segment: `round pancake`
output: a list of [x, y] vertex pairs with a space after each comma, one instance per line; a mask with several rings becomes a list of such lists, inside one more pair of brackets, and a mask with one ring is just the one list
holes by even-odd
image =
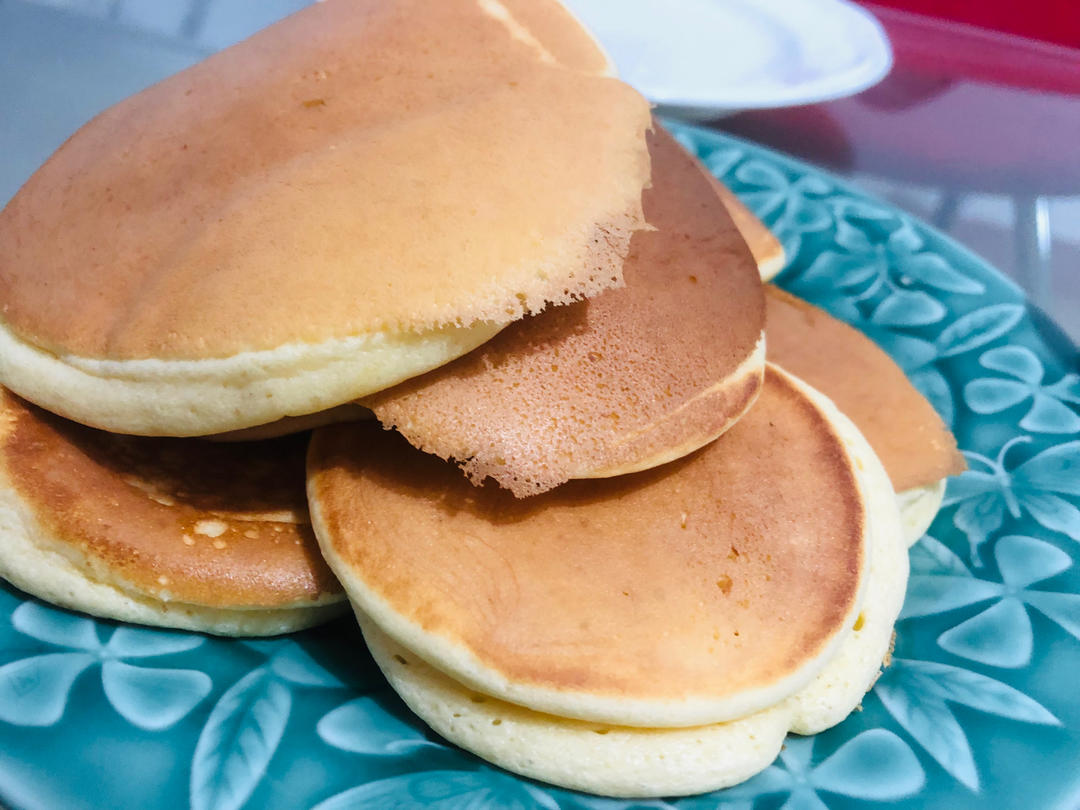
[[469, 687], [541, 711], [588, 720], [645, 726], [685, 726], [731, 719], [775, 703], [805, 685], [832, 654], [857, 613], [867, 556], [865, 509], [850, 457], [833, 429], [831, 404], [779, 371], [770, 370], [759, 402], [730, 432], [691, 456], [642, 474], [575, 482], [523, 502], [492, 486], [473, 488], [446, 464], [413, 450], [395, 434], [359, 423], [316, 430], [309, 454], [309, 502], [320, 547], [354, 603], [393, 639]]
[[305, 435], [269, 442], [227, 445], [194, 440], [152, 439], [109, 434], [68, 422], [0, 391], [0, 575], [25, 591], [60, 606], [119, 620], [230, 635], [266, 635], [287, 632], [328, 620], [344, 609], [343, 592], [321, 557], [308, 520], [304, 492]]
[[363, 400], [383, 424], [397, 429], [415, 446], [440, 457], [458, 461], [474, 484], [490, 477], [519, 497], [536, 495], [571, 479], [615, 476], [650, 468], [688, 454], [722, 434], [752, 405], [760, 389], [765, 360], [763, 295], [754, 260], [703, 170], [659, 124], [649, 139], [654, 178], [642, 201], [653, 230], [635, 233], [623, 272], [627, 287], [573, 305], [554, 309], [513, 324], [484, 346], [451, 364]]
[[935, 483], [913, 488], [896, 494], [903, 523], [905, 539], [909, 547], [913, 545], [926, 533], [940, 509], [944, 499], [947, 482], [943, 479]]
[[967, 466], [949, 429], [896, 363], [865, 335], [822, 310], [771, 285], [766, 285], [768, 359], [824, 393], [855, 423], [883, 463], [897, 492], [935, 484], [945, 477], [962, 472]]
[[650, 175], [645, 133], [650, 124], [648, 103], [635, 91], [608, 75], [608, 62], [573, 18], [554, 0], [530, 3], [475, 0], [329, 0], [312, 6], [103, 112], [66, 142], [0, 213], [0, 382], [34, 402], [77, 421], [118, 432], [154, 435], [207, 435], [323, 410], [399, 382], [468, 352], [517, 317], [619, 285], [631, 234], [644, 225], [640, 194]]
[[856, 476], [866, 499], [869, 530], [870, 565], [862, 609], [837, 652], [809, 684], [776, 705], [726, 723], [678, 729], [653, 729], [591, 723], [544, 714], [476, 693], [433, 668], [378, 630], [363, 614], [358, 614], [369, 648], [395, 690], [415, 712], [445, 738], [509, 770], [567, 788], [620, 797], [682, 795], [708, 791], [738, 783], [766, 767], [778, 754], [788, 730], [814, 734], [840, 722], [857, 704], [876, 679], [889, 646], [906, 587], [908, 563], [892, 489], [881, 463], [849, 420], [833, 415], [833, 423], [855, 461]]

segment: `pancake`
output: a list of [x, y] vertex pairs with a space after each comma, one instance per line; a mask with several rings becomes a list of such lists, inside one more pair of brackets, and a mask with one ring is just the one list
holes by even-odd
[[640, 195], [650, 175], [645, 133], [650, 125], [648, 104], [638, 93], [609, 75], [610, 65], [586, 31], [555, 0], [326, 0], [104, 111], [67, 141], [0, 212], [0, 382], [40, 405], [77, 421], [121, 433], [206, 436], [327, 409], [422, 373], [474, 348], [515, 318], [621, 285], [621, 267], [634, 231], [645, 226]]
[[867, 558], [865, 505], [851, 459], [833, 428], [835, 408], [779, 371], [769, 371], [764, 392], [750, 412], [720, 439], [687, 458], [636, 475], [570, 483], [524, 502], [493, 486], [474, 488], [438, 459], [414, 452], [396, 435], [359, 422], [316, 430], [309, 454], [309, 505], [321, 549], [355, 605], [394, 640], [472, 689], [537, 710], [587, 720], [639, 726], [686, 726], [727, 720], [772, 705], [803, 687], [832, 656], [858, 612]]
[[758, 266], [761, 280], [767, 282], [774, 278], [783, 270], [786, 262], [783, 246], [767, 226], [754, 214], [721, 182], [710, 174], [713, 179], [716, 192], [747, 244]]
[[654, 178], [642, 201], [653, 230], [635, 233], [623, 272], [627, 287], [514, 323], [486, 345], [449, 365], [363, 400], [381, 422], [398, 430], [416, 447], [445, 459], [455, 459], [475, 484], [489, 477], [519, 497], [538, 494], [571, 479], [615, 476], [646, 469], [686, 455], [721, 435], [752, 405], [760, 389], [764, 366], [763, 305], [760, 281], [752, 257], [703, 170], [659, 124], [649, 139]]
[[342, 590], [320, 556], [307, 516], [303, 482], [306, 435], [270, 442], [227, 445], [191, 440], [137, 438], [106, 433], [68, 422], [0, 391], [0, 575], [21, 589], [54, 604], [106, 618], [227, 635], [271, 635], [314, 625], [341, 613], [345, 605]]
[[891, 358], [862, 333], [816, 307], [773, 286], [766, 286], [767, 324], [769, 359], [827, 395], [859, 428], [885, 466], [897, 493], [935, 486], [947, 476], [960, 474], [967, 466], [950, 431], [932, 407]]
[[699, 793], [733, 785], [764, 769], [777, 755], [789, 730], [804, 734], [818, 733], [842, 721], [857, 705], [875, 681], [888, 652], [905, 591], [908, 563], [888, 476], [866, 442], [847, 418], [837, 417], [833, 408], [833, 423], [856, 462], [856, 474], [866, 498], [869, 521], [870, 565], [863, 608], [835, 655], [807, 685], [780, 703], [727, 723], [672, 729], [637, 728], [584, 722], [541, 713], [474, 692], [435, 669], [408, 650], [395, 643], [362, 614], [358, 615], [369, 649], [393, 687], [412, 710], [444, 737], [507, 770], [567, 788], [618, 797], [653, 797]]
[[920, 487], [916, 487], [897, 494], [906, 542], [909, 547], [915, 544], [929, 529], [942, 505], [946, 489], [946, 480], [942, 480]]

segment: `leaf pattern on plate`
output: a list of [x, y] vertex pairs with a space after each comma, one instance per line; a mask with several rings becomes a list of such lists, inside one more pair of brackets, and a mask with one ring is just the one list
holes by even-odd
[[313, 810], [435, 810], [457, 810], [462, 807], [471, 810], [557, 810], [558, 805], [543, 792], [528, 789], [525, 782], [485, 769], [474, 771], [426, 771], [410, 773], [371, 782], [349, 789], [318, 804]]
[[106, 645], [101, 643], [96, 624], [92, 620], [26, 600], [14, 610], [11, 617], [13, 627], [20, 633], [52, 647], [60, 647], [75, 651], [35, 655], [0, 666], [0, 721], [27, 726], [49, 726], [59, 722], [65, 711], [70, 693], [78, 676], [95, 665], [100, 665], [103, 691], [111, 706], [132, 725], [148, 731], [160, 731], [172, 726], [190, 712], [212, 689], [211, 679], [204, 673], [189, 669], [154, 668], [125, 663], [124, 659], [141, 659], [194, 650], [204, 642], [203, 637], [121, 626], [115, 629]]
[[[789, 261], [800, 254], [804, 235], [822, 231], [830, 227], [833, 221], [832, 212], [823, 202], [823, 198], [832, 191], [832, 185], [819, 176], [808, 175], [794, 179], [768, 162], [748, 158], [737, 164], [733, 171], [741, 189], [740, 198], [755, 214], [774, 230], [781, 242]], [[711, 164], [714, 172], [723, 165], [711, 155], [705, 162]]]
[[969, 352], [990, 343], [1006, 334], [1018, 324], [1024, 315], [1024, 308], [1017, 304], [994, 304], [976, 310], [958, 318], [942, 330], [935, 341], [935, 346], [939, 357], [952, 357]]
[[930, 292], [945, 290], [957, 293], [976, 294], [983, 291], [983, 285], [955, 270], [943, 256], [927, 250], [924, 241], [910, 220], [887, 209], [839, 200], [833, 204], [836, 217], [836, 243], [842, 251], [825, 250], [819, 253], [799, 280], [800, 284], [830, 283], [845, 294], [873, 324], [888, 327], [911, 327], [935, 324], [945, 319], [947, 308]]
[[909, 746], [893, 732], [883, 729], [866, 730], [852, 738], [818, 764], [812, 765], [815, 738], [789, 736], [776, 763], [754, 778], [724, 792], [725, 798], [755, 798], [779, 793], [788, 794], [782, 808], [828, 808], [819, 793], [832, 793], [852, 798], [874, 801], [892, 801], [917, 793], [925, 784], [925, 773]]
[[314, 660], [301, 646], [292, 642], [279, 647], [268, 663], [275, 675], [292, 684], [302, 686], [327, 689], [339, 689], [345, 686], [344, 682], [336, 675]]
[[23, 726], [50, 726], [59, 721], [66, 707], [68, 695], [76, 678], [96, 662], [95, 656], [85, 653], [52, 653], [19, 660], [0, 667], [0, 721]]
[[[904, 331], [937, 324], [946, 317], [946, 309], [924, 290], [905, 289], [892, 279], [891, 268], [907, 267], [923, 254], [904, 257], [894, 255], [885, 247], [879, 247], [873, 256], [823, 252], [801, 276], [788, 279], [787, 285], [793, 292], [824, 307], [834, 315], [863, 331], [889, 353], [905, 371], [914, 385], [925, 395], [948, 425], [955, 422], [955, 405], [952, 389], [939, 366], [939, 361], [967, 353], [1001, 338], [1017, 325], [1023, 317], [1023, 307], [1017, 304], [996, 304], [980, 308], [957, 318], [947, 325], [932, 339], [917, 337]], [[911, 224], [899, 216], [901, 224], [890, 239], [907, 232]], [[910, 276], [901, 274], [900, 278], [910, 284], [914, 283]], [[912, 245], [906, 235], [898, 244]], [[932, 262], [918, 261], [921, 268]]]
[[972, 411], [979, 414], [993, 414], [1002, 412], [1030, 400], [1030, 405], [1018, 424], [1021, 429], [1032, 432], [1070, 434], [1080, 433], [1080, 418], [1074, 406], [1080, 405], [1080, 377], [1076, 374], [1065, 374], [1053, 384], [1044, 384], [1045, 370], [1036, 354], [1024, 346], [1004, 346], [984, 352], [979, 363], [985, 368], [1001, 372], [1007, 377], [989, 377], [972, 380], [963, 389], [965, 402]]
[[[976, 579], [956, 556], [943, 573], [912, 573], [902, 618], [927, 616], [993, 600], [985, 609], [941, 634], [937, 641], [945, 651], [991, 666], [1015, 668], [1030, 665], [1034, 640], [1033, 629], [1026, 607], [1030, 606], [1043, 613], [1076, 639], [1080, 641], [1080, 594], [1033, 590], [1028, 587], [1067, 571], [1074, 564], [1070, 556], [1050, 543], [1025, 536], [1011, 535], [998, 538], [993, 549], [1002, 582]], [[923, 542], [938, 543], [932, 538], [924, 538]]]
[[952, 522], [968, 537], [972, 564], [982, 566], [979, 550], [992, 534], [1002, 527], [1007, 514], [1016, 520], [1027, 514], [1045, 529], [1063, 534], [1080, 542], [1080, 509], [1068, 498], [1080, 496], [1080, 441], [1067, 442], [1045, 449], [1012, 469], [1005, 461], [1014, 446], [1031, 443], [1031, 436], [1017, 436], [1005, 443], [993, 458], [971, 451], [963, 452], [971, 467], [959, 476], [949, 479], [943, 506], [959, 505]]
[[970, 742], [948, 704], [956, 704], [1016, 721], [1059, 726], [1060, 721], [1036, 701], [1008, 685], [971, 671], [931, 661], [896, 659], [874, 686], [874, 692], [891, 715], [942, 768], [973, 791], [978, 792], [980, 782]]
[[195, 750], [191, 772], [191, 810], [235, 810], [244, 804], [263, 775], [283, 735], [292, 704], [291, 691], [266, 667], [259, 667], [248, 674], [227, 690], [218, 701], [201, 733]]
[[371, 695], [349, 700], [320, 719], [317, 728], [319, 736], [328, 744], [346, 751], [371, 755], [400, 755], [425, 746], [443, 747], [426, 739], [422, 731], [419, 721], [415, 719], [410, 723], [399, 718], [382, 706], [379, 700]]
[[211, 679], [205, 673], [180, 669], [149, 669], [116, 661], [106, 661], [102, 666], [102, 683], [106, 696], [115, 709], [132, 724], [140, 728], [153, 731], [169, 728], [186, 715], [209, 694], [212, 687]]
[[219, 698], [199, 736], [192, 761], [190, 780], [191, 810], [236, 810], [246, 802], [265, 773], [283, 737], [293, 705], [292, 687], [327, 688], [342, 688], [342, 681], [319, 664], [293, 641], [257, 641], [246, 644], [252, 649], [270, 656], [263, 665], [256, 667], [235, 683]]

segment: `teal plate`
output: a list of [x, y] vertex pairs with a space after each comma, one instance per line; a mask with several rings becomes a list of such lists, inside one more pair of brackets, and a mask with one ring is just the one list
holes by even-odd
[[892, 665], [848, 721], [814, 738], [791, 737], [774, 765], [742, 786], [706, 796], [647, 802], [602, 800], [515, 778], [442, 741], [407, 712], [375, 667], [353, 622], [344, 621], [288, 638], [249, 642], [129, 627], [53, 609], [9, 588], [0, 590], [0, 804], [14, 808], [188, 808], [192, 810], [396, 808], [735, 808], [747, 810], [867, 807], [881, 802], [897, 808], [1076, 808], [1080, 803], [1080, 542], [1080, 390], [1075, 349], [1026, 305], [1020, 290], [967, 251], [928, 227], [815, 169], [749, 144], [700, 129], [671, 125], [676, 134], [781, 237], [790, 260], [778, 283], [860, 328], [892, 354], [953, 427], [971, 470], [950, 481], [945, 508], [911, 554], [912, 575]]

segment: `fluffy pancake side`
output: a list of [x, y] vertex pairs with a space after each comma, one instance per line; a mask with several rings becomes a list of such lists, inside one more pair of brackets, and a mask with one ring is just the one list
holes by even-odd
[[489, 477], [521, 497], [540, 493], [571, 479], [614, 476], [646, 469], [685, 455], [721, 435], [751, 406], [760, 388], [764, 365], [764, 312], [760, 280], [751, 255], [703, 169], [659, 125], [649, 138], [654, 180], [644, 196], [644, 210], [654, 230], [635, 233], [623, 272], [627, 286], [573, 305], [552, 309], [514, 324], [474, 352], [446, 366], [363, 400], [383, 423], [400, 431], [413, 445], [442, 458], [456, 460], [475, 484]]
[[306, 436], [270, 442], [226, 445], [190, 440], [157, 440], [108, 434], [65, 421], [2, 391], [0, 409], [0, 574], [23, 590], [61, 606], [109, 618], [230, 635], [274, 635], [318, 623], [342, 612], [343, 592], [322, 559], [310, 528], [304, 497], [303, 470]]
[[831, 656], [857, 613], [867, 559], [865, 510], [850, 457], [823, 410], [781, 372], [769, 371], [765, 392], [748, 414], [721, 438], [685, 459], [632, 476], [572, 482], [523, 502], [493, 486], [473, 487], [440, 460], [414, 451], [399, 437], [369, 424], [342, 425], [316, 430], [309, 455], [309, 504], [321, 549], [352, 599], [385, 633], [470, 687], [542, 711], [593, 720], [648, 726], [693, 725], [736, 717], [776, 702], [802, 687]]
[[926, 533], [935, 518], [943, 503], [946, 490], [946, 480], [942, 479], [931, 484], [906, 490], [897, 494], [907, 545], [912, 546]]
[[602, 53], [588, 57], [589, 36], [554, 2], [529, 5], [533, 33], [496, 0], [330, 0], [319, 3], [102, 113], [74, 136], [31, 178], [0, 215], [0, 377], [9, 387], [57, 413], [113, 431], [157, 435], [198, 435], [223, 432], [329, 408], [440, 365], [478, 345], [514, 318], [619, 285], [631, 233], [644, 225], [640, 193], [648, 178], [648, 105], [634, 90], [604, 74]]
[[787, 732], [817, 733], [843, 720], [856, 706], [877, 677], [888, 651], [906, 587], [908, 562], [891, 485], [878, 459], [855, 427], [819, 394], [811, 394], [829, 415], [852, 456], [869, 517], [870, 564], [863, 607], [836, 654], [807, 685], [783, 701], [742, 718], [723, 723], [674, 729], [640, 728], [580, 721], [538, 712], [476, 692], [430, 666], [422, 658], [393, 641], [361, 613], [357, 613], [369, 647], [390, 683], [413, 710], [443, 737], [510, 771], [572, 789], [618, 797], [647, 797], [690, 794], [722, 788], [742, 781], [765, 768], [777, 756]]

